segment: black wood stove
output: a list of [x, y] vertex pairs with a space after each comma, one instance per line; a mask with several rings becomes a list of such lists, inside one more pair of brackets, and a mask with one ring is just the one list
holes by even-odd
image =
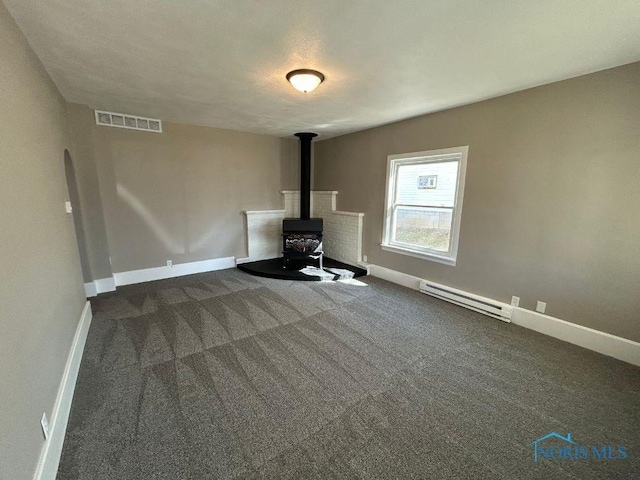
[[297, 266], [302, 263], [307, 263], [314, 259], [318, 259], [322, 269], [322, 240], [323, 218], [310, 218], [310, 209], [311, 145], [312, 139], [318, 135], [314, 133], [295, 133], [300, 140], [301, 152], [301, 159], [300, 172], [301, 176], [300, 193], [300, 218], [287, 218], [283, 220], [283, 268], [287, 270], [294, 262]]

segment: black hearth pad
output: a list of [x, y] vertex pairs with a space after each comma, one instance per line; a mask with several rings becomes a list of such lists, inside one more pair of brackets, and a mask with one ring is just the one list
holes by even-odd
[[[282, 270], [282, 258], [268, 259], [240, 264], [236, 267], [240, 270], [253, 275], [270, 278], [286, 280], [307, 281], [320, 281], [320, 277], [306, 275], [298, 271], [298, 268], [291, 267], [286, 270]], [[323, 268], [335, 268], [346, 269], [354, 272], [354, 277], [361, 277], [367, 274], [366, 270], [343, 263], [329, 258], [325, 256], [323, 260]], [[312, 265], [317, 266], [317, 261], [314, 261]], [[340, 277], [336, 275], [334, 281]], [[298, 267], [303, 268], [304, 264]]]

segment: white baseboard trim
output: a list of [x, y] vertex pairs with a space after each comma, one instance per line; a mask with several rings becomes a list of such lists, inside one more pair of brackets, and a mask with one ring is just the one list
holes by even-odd
[[92, 318], [91, 303], [87, 301], [83, 309], [70, 350], [53, 409], [51, 419], [50, 435], [43, 445], [37, 467], [34, 476], [34, 480], [55, 480], [61, 455], [72, 401], [79, 369], [88, 332]]
[[134, 284], [200, 273], [231, 268], [236, 267], [235, 258], [234, 256], [180, 264], [175, 264], [171, 267], [159, 267], [130, 271], [114, 273], [115, 285], [118, 286]]
[[236, 258], [235, 260], [235, 264], [237, 265], [247, 263], [252, 261], [254, 260], [249, 257], [244, 257], [240, 258]]
[[567, 342], [635, 365], [640, 366], [640, 343], [563, 320], [536, 312], [517, 307], [513, 309], [512, 323]]
[[86, 298], [91, 298], [97, 296], [97, 290], [96, 285], [94, 281], [92, 281], [84, 284], [85, 294], [86, 294]]
[[414, 290], [420, 290], [420, 282], [422, 279], [417, 277], [383, 267], [373, 264], [369, 264], [371, 275]]
[[101, 293], [115, 291], [116, 287], [115, 280], [113, 277], [106, 277], [108, 278], [98, 279], [84, 284], [87, 298], [94, 297]]
[[114, 276], [106, 278], [100, 279], [94, 281], [96, 288], [98, 294], [106, 292], [115, 291], [116, 285]]
[[360, 268], [365, 269], [367, 273], [367, 275], [372, 275], [372, 268], [371, 270], [372, 265], [366, 262], [364, 262], [360, 261], [362, 262], [357, 262], [356, 266]]
[[[567, 342], [635, 365], [640, 366], [640, 343], [543, 314], [518, 307], [514, 307], [511, 320], [512, 323]], [[420, 278], [373, 264], [370, 264], [371, 275], [415, 290], [419, 290]]]

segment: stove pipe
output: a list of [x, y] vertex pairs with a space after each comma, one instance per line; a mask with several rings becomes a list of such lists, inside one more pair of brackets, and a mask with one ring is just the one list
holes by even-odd
[[300, 173], [301, 177], [300, 188], [300, 219], [310, 219], [310, 205], [311, 171], [311, 143], [313, 138], [318, 135], [314, 133], [303, 132], [294, 134], [300, 139]]

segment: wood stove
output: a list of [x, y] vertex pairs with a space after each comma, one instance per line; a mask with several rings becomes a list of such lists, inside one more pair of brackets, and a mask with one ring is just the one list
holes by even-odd
[[310, 218], [310, 168], [311, 146], [312, 139], [318, 134], [305, 132], [294, 134], [300, 138], [301, 152], [301, 162], [300, 171], [301, 175], [300, 194], [300, 219], [288, 218], [283, 220], [283, 268], [287, 269], [293, 261], [301, 261], [296, 263], [318, 258], [322, 269], [322, 240], [323, 218]]
[[287, 269], [293, 264], [308, 263], [309, 260], [318, 259], [321, 269], [323, 252], [322, 247], [322, 238], [323, 222], [321, 218], [307, 219], [294, 219], [283, 219], [283, 268]]

